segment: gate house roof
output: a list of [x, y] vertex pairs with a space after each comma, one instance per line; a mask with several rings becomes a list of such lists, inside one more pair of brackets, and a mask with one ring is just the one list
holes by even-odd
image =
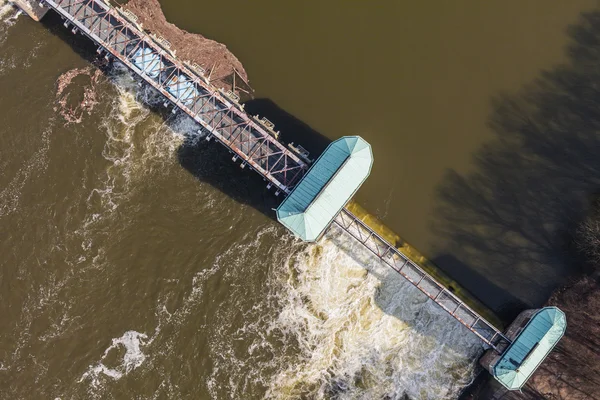
[[556, 307], [545, 307], [537, 312], [531, 319], [498, 361], [493, 368], [494, 377], [507, 388], [513, 390], [521, 388], [562, 337], [566, 328], [566, 318], [564, 313]]
[[311, 242], [318, 239], [336, 216], [355, 193], [369, 175], [373, 161], [371, 145], [359, 136], [345, 136], [330, 144], [309, 170], [300, 182], [282, 203], [277, 210], [277, 220], [303, 240]]

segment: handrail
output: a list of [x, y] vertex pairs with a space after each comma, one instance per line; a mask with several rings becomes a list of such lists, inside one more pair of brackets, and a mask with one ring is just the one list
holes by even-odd
[[[461, 323], [474, 333], [487, 344], [497, 350], [499, 343], [503, 341], [510, 344], [510, 340], [498, 329], [446, 288], [433, 277], [397, 249], [345, 207], [334, 221], [337, 225], [374, 254], [382, 261], [400, 274]], [[397, 265], [396, 260], [401, 260], [401, 265]]]

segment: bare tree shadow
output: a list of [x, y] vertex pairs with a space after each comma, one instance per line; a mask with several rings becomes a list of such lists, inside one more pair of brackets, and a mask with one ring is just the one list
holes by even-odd
[[[572, 243], [572, 235], [576, 226], [588, 209], [592, 196], [600, 186], [600, 17], [600, 12], [583, 13], [578, 24], [568, 29], [571, 43], [568, 48], [569, 62], [551, 70], [542, 72], [538, 78], [516, 95], [502, 95], [493, 99], [493, 111], [488, 122], [496, 137], [481, 148], [474, 156], [475, 171], [464, 175], [449, 170], [438, 188], [435, 217], [433, 227], [444, 246], [437, 249], [438, 254], [452, 254], [469, 267], [460, 269], [461, 276], [453, 276], [461, 282], [478, 281], [470, 276], [481, 275], [504, 291], [494, 291], [480, 299], [492, 309], [500, 312], [510, 300], [511, 294], [529, 307], [541, 306], [560, 283], [579, 270], [581, 263]], [[440, 259], [439, 266], [452, 276], [452, 268]]]

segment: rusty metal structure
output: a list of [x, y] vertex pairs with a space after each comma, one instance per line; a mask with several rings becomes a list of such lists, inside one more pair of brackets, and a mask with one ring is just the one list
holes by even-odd
[[112, 7], [104, 1], [96, 0], [42, 0], [41, 3], [55, 11], [64, 18], [67, 28], [70, 24], [74, 33], [79, 31], [99, 45], [98, 51], [113, 57], [128, 67], [163, 95], [175, 106], [183, 111], [201, 125], [208, 133], [207, 139], [213, 137], [234, 153], [234, 159], [241, 158], [243, 167], [248, 165], [276, 187], [278, 192], [288, 193], [300, 180], [307, 168], [307, 164], [277, 140], [268, 132], [270, 128], [247, 114], [236, 100], [215, 87], [198, 71], [193, 70], [177, 59], [165, 40], [146, 34], [130, 14]]
[[[145, 33], [134, 15], [100, 0], [39, 0], [38, 5], [54, 10], [64, 19], [66, 28], [71, 28], [73, 33], [82, 33], [98, 45], [98, 53], [120, 61], [163, 95], [173, 105], [187, 114], [203, 127], [209, 141], [213, 137], [233, 153], [233, 161], [241, 160], [241, 167], [249, 166], [269, 182], [267, 188], [276, 187], [276, 195], [282, 192], [287, 196], [302, 179], [308, 169], [308, 160], [291, 151], [277, 140], [272, 123], [266, 119], [260, 120], [247, 114], [235, 95], [226, 93], [212, 85], [201, 69], [179, 61], [166, 40]], [[333, 222], [390, 267], [400, 274], [498, 353], [502, 352], [511, 341], [499, 330], [472, 309], [425, 271], [344, 207]]]

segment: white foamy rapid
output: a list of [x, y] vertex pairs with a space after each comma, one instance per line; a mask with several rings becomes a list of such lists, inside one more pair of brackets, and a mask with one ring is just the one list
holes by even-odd
[[[118, 338], [113, 338], [110, 345], [104, 352], [100, 360], [97, 364], [90, 366], [80, 379], [79, 382], [88, 380], [93, 388], [100, 387], [102, 380], [107, 378], [117, 380], [142, 365], [146, 357], [142, 350], [143, 347], [151, 343], [152, 339], [148, 339], [148, 335], [134, 331], [128, 331]], [[112, 351], [116, 352], [119, 350], [125, 350], [125, 354], [116, 354], [117, 366], [111, 367], [104, 364]]]
[[[130, 192], [132, 180], [138, 181], [159, 169], [167, 163], [171, 162], [177, 148], [183, 141], [186, 136], [194, 131], [193, 120], [179, 114], [172, 116], [170, 120], [163, 122], [149, 111], [148, 105], [155, 106], [162, 102], [160, 95], [147, 85], [142, 86], [123, 65], [116, 63], [108, 76], [116, 87], [117, 95], [113, 98], [109, 117], [104, 119], [101, 128], [106, 132], [107, 138], [102, 155], [109, 163], [102, 185], [91, 192], [88, 201], [93, 202], [98, 197], [102, 205], [102, 213], [114, 211], [118, 206], [119, 199]], [[95, 219], [100, 218], [100, 213], [94, 213]]]
[[[251, 242], [246, 239], [220, 254], [210, 272], [215, 275], [225, 274], [224, 282], [234, 281], [233, 275], [250, 274], [257, 265], [270, 270], [269, 277], [250, 310], [245, 297], [246, 289], [231, 290], [231, 299], [210, 322], [212, 333], [202, 332], [210, 337], [208, 350], [213, 366], [210, 376], [204, 378], [211, 398], [242, 398], [249, 393], [263, 393], [266, 399], [454, 399], [473, 378], [477, 358], [483, 347], [477, 338], [394, 271], [382, 265], [373, 256], [345, 234], [334, 228], [318, 244], [304, 245], [282, 234], [282, 230], [271, 227], [263, 230]], [[191, 296], [182, 309], [192, 310], [203, 305]], [[178, 326], [185, 327], [191, 320], [192, 312], [190, 318], [180, 315]], [[208, 290], [209, 281], [202, 280], [194, 291]], [[232, 322], [235, 318], [242, 327], [232, 328]], [[170, 388], [174, 383], [167, 379], [163, 383]], [[165, 320], [165, 327], [173, 322]]]
[[407, 396], [412, 399], [453, 399], [472, 378], [475, 360], [482, 349], [478, 340], [394, 271], [384, 266], [346, 235], [334, 229], [324, 239], [293, 257], [285, 277], [284, 306], [274, 324], [298, 344], [299, 354], [295, 362], [287, 362], [271, 381], [267, 398], [301, 398], [309, 392], [310, 398], [363, 399], [401, 399]]
[[20, 15], [22, 14], [22, 11], [16, 8], [16, 7], [6, 0], [0, 0], [0, 24], [5, 25], [12, 26]]

